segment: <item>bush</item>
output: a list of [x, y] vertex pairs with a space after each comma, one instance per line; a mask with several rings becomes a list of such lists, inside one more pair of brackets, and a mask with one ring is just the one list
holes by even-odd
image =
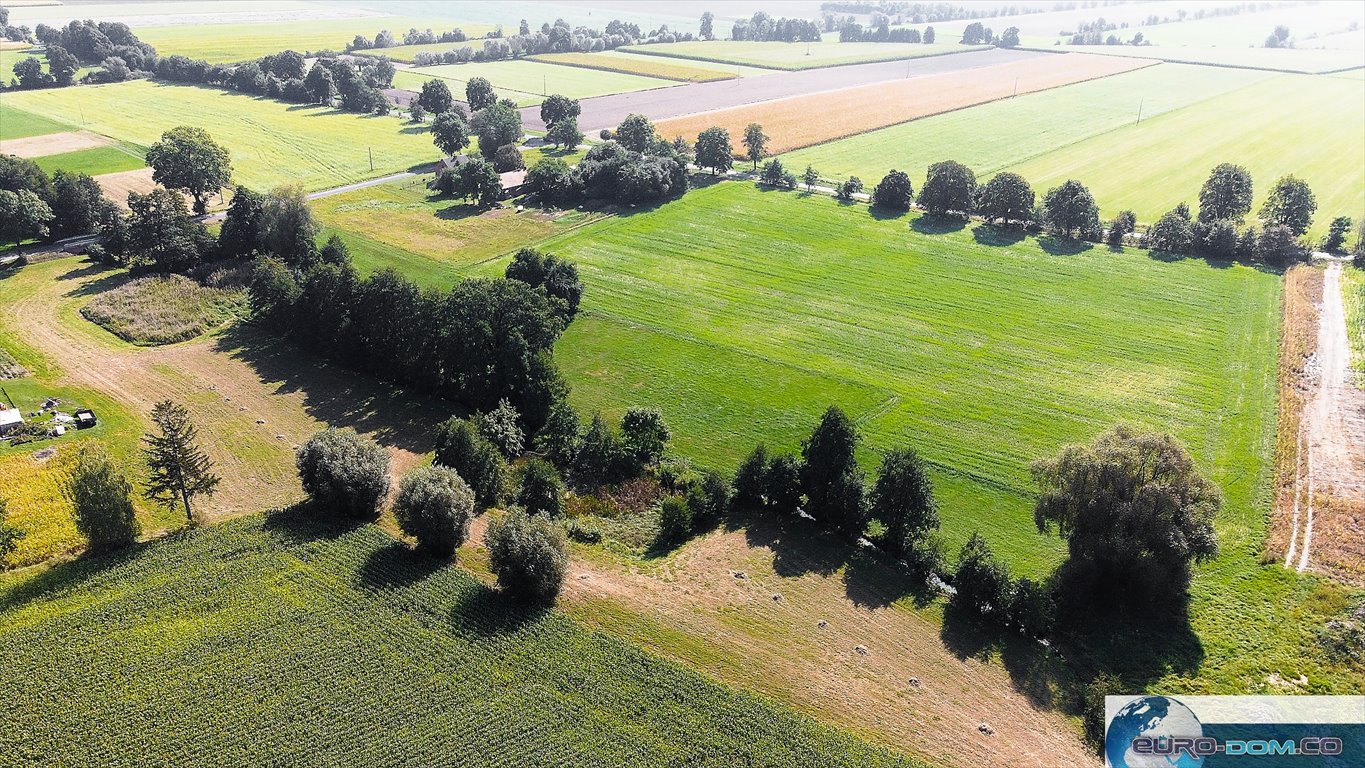
[[582, 543], [591, 544], [601, 543], [602, 538], [602, 532], [598, 527], [589, 523], [584, 523], [578, 520], [569, 520], [566, 526], [566, 531], [568, 538]]
[[621, 431], [623, 444], [637, 472], [658, 463], [671, 437], [671, 432], [658, 409], [634, 407], [627, 410], [622, 418]]
[[800, 505], [802, 496], [801, 483], [801, 463], [794, 455], [778, 455], [771, 460], [764, 475], [764, 492], [768, 505], [777, 511], [788, 514], [795, 513]]
[[561, 529], [545, 517], [531, 517], [522, 512], [513, 512], [490, 523], [485, 536], [485, 543], [489, 553], [490, 566], [502, 591], [518, 599], [552, 602], [560, 592], [568, 565], [567, 542]]
[[1085, 739], [1089, 744], [1097, 749], [1102, 748], [1104, 744], [1106, 723], [1105, 698], [1110, 695], [1122, 695], [1130, 692], [1118, 677], [1109, 672], [1101, 671], [1084, 688], [1082, 694], [1082, 715]]
[[1024, 634], [1035, 637], [1045, 635], [1051, 630], [1056, 614], [1056, 605], [1050, 590], [1046, 584], [1024, 577], [1015, 584], [1010, 596], [1006, 610], [1010, 624], [1016, 627]]
[[437, 429], [435, 453], [435, 463], [451, 468], [466, 481], [474, 493], [477, 505], [482, 508], [496, 506], [502, 498], [506, 477], [505, 463], [497, 447], [481, 435], [471, 422], [452, 417]]
[[566, 470], [573, 465], [582, 441], [581, 427], [577, 413], [568, 402], [566, 398], [559, 398], [552, 405], [545, 423], [535, 438], [535, 448], [542, 453], [557, 467]]
[[508, 144], [497, 148], [493, 157], [494, 168], [500, 173], [525, 169], [523, 157], [515, 145]]
[[957, 591], [952, 600], [954, 606], [974, 613], [985, 614], [994, 611], [1003, 611], [1007, 606], [1006, 602], [1010, 589], [1010, 578], [1004, 564], [996, 558], [985, 539], [975, 532], [961, 549], [953, 584]]
[[474, 420], [480, 435], [494, 445], [506, 458], [515, 458], [523, 452], [525, 437], [520, 425], [520, 415], [507, 399], [503, 398], [492, 412], [475, 414]]
[[838, 186], [836, 190], [836, 198], [845, 202], [850, 202], [854, 200], [854, 195], [863, 192], [863, 183], [858, 177], [853, 176]]
[[686, 499], [693, 519], [693, 524], [699, 529], [706, 528], [720, 521], [728, 510], [731, 489], [729, 485], [719, 473], [709, 470], [699, 482], [692, 482], [687, 491]]
[[693, 511], [685, 499], [676, 495], [666, 496], [661, 502], [659, 510], [659, 542], [667, 544], [676, 544], [685, 540], [692, 531], [694, 520]]
[[575, 482], [588, 487], [594, 487], [615, 481], [621, 474], [621, 469], [625, 459], [625, 450], [619, 437], [598, 412], [593, 418], [586, 432], [580, 441], [573, 465], [572, 475]]
[[733, 482], [735, 503], [743, 507], [756, 508], [762, 506], [766, 489], [769, 460], [766, 446], [759, 444], [754, 450], [741, 464], [737, 470]]
[[933, 576], [945, 572], [946, 559], [942, 542], [936, 535], [930, 534], [908, 541], [900, 557], [900, 559], [917, 579], [926, 582]]
[[542, 514], [556, 518], [563, 515], [565, 508], [563, 484], [555, 469], [549, 462], [539, 459], [530, 459], [520, 469], [516, 501], [529, 515]]
[[76, 526], [81, 535], [86, 538], [90, 552], [100, 552], [121, 548], [134, 542], [141, 532], [131, 500], [132, 486], [100, 444], [87, 444], [81, 451], [66, 483], [66, 495], [73, 503]]
[[379, 516], [383, 502], [390, 489], [388, 453], [373, 441], [359, 436], [354, 431], [329, 428], [315, 434], [296, 451], [296, 463], [303, 489], [321, 510], [343, 517], [373, 520]]
[[393, 507], [394, 516], [403, 532], [417, 539], [419, 547], [436, 555], [448, 557], [466, 541], [470, 520], [474, 511], [474, 494], [454, 470], [444, 467], [433, 466], [413, 470], [402, 479]]

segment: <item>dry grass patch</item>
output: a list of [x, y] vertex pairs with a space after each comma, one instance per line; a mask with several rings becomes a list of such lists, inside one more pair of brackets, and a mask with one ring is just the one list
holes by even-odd
[[711, 126], [725, 127], [736, 141], [748, 123], [759, 122], [773, 139], [769, 150], [773, 155], [925, 117], [1009, 97], [1013, 94], [1039, 91], [1151, 66], [1148, 61], [1079, 54], [1064, 54], [963, 71], [875, 84], [695, 114], [658, 123], [660, 135], [693, 137]]
[[12, 139], [0, 142], [0, 153], [14, 155], [25, 158], [39, 157], [66, 153], [105, 146], [113, 142], [110, 138], [87, 131], [72, 131], [66, 132]]
[[204, 286], [180, 274], [140, 278], [103, 293], [81, 309], [81, 314], [87, 319], [103, 327], [126, 341], [145, 346], [168, 344], [192, 339], [241, 315], [246, 308], [246, 292], [237, 285]]
[[153, 170], [148, 167], [135, 170], [99, 175], [94, 178], [100, 185], [106, 197], [126, 209], [128, 194], [133, 191], [142, 194], [149, 192], [157, 186], [153, 179]]
[[568, 66], [652, 77], [684, 82], [709, 82], [736, 79], [735, 73], [642, 57], [596, 53], [564, 53], [532, 56], [533, 60]]
[[1280, 338], [1278, 428], [1276, 434], [1274, 477], [1275, 502], [1270, 529], [1266, 540], [1263, 561], [1271, 562], [1283, 559], [1296, 524], [1295, 503], [1300, 496], [1300, 487], [1306, 480], [1301, 417], [1312, 383], [1306, 369], [1318, 346], [1318, 303], [1322, 295], [1323, 271], [1300, 264], [1286, 273], [1282, 310], [1282, 329]]
[[1365, 587], [1365, 501], [1337, 496], [1330, 490], [1317, 494], [1311, 563], [1314, 571], [1324, 572], [1346, 583]]

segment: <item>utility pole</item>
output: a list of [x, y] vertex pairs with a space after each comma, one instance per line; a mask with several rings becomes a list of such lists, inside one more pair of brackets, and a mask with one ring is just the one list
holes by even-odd
[[1012, 98], [1017, 96], [1018, 80], [1017, 76], [1014, 85], [1014, 89], [1013, 91]]
[[543, 75], [543, 79], [542, 96], [548, 96], [547, 79], [547, 75]]
[[367, 147], [369, 155], [370, 172], [374, 172], [373, 154], [372, 147]]
[[1140, 101], [1139, 107], [1136, 120], [1135, 125], [1140, 124], [1143, 105], [1145, 98], [1144, 96]]

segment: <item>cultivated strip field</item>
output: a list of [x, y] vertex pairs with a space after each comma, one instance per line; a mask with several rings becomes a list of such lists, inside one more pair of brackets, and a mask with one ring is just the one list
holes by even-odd
[[145, 161], [142, 154], [133, 149], [120, 146], [105, 146], [86, 150], [34, 157], [34, 162], [47, 173], [51, 174], [58, 170], [96, 176], [137, 170], [145, 167]]
[[1087, 53], [1158, 59], [1162, 61], [1312, 74], [1365, 66], [1365, 50], [1235, 48], [1115, 46], [1074, 46], [1067, 49]]
[[28, 158], [65, 153], [105, 146], [110, 143], [110, 138], [88, 131], [68, 131], [0, 141], [0, 153]]
[[234, 180], [261, 190], [285, 183], [300, 183], [311, 191], [382, 175], [432, 161], [436, 154], [424, 129], [404, 124], [397, 118], [354, 114], [319, 106], [296, 105], [213, 88], [164, 84], [141, 80], [107, 85], [81, 87], [79, 100], [68, 98], [61, 88], [5, 94], [6, 106], [39, 113], [72, 125], [83, 125], [87, 130], [144, 148], [155, 142], [164, 131], [183, 124], [204, 127], [232, 153]]
[[[0, 650], [8, 661], [0, 675], [11, 695], [0, 750], [20, 762], [43, 762], [54, 754], [85, 765], [124, 753], [163, 763], [228, 766], [274, 762], [345, 764], [432, 765], [453, 758], [464, 766], [558, 765], [656, 767], [702, 755], [722, 766], [916, 766], [920, 763], [882, 751], [752, 694], [736, 692], [606, 635], [591, 632], [562, 614], [509, 603], [467, 573], [410, 551], [373, 526], [329, 529], [281, 512], [184, 532], [110, 558], [67, 565], [0, 590]], [[113, 691], [138, 693], [137, 706], [108, 706]]]
[[[1210, 169], [1222, 161], [1244, 165], [1255, 180], [1254, 210], [1258, 209], [1276, 178], [1291, 173], [1308, 182], [1317, 197], [1318, 208], [1311, 234], [1321, 236], [1333, 215], [1360, 216], [1365, 209], [1365, 141], [1365, 106], [1359, 82], [1319, 76], [1283, 75], [1117, 130], [1063, 147], [1007, 167], [1029, 179], [1036, 189], [1045, 189], [1069, 178], [1081, 179], [1089, 186], [1105, 217], [1130, 208], [1143, 221], [1153, 221], [1182, 201], [1194, 204]], [[1169, 152], [1171, 146], [1183, 147], [1177, 156]]]
[[255, 0], [248, 4], [229, 5], [215, 0], [172, 0], [168, 2], [135, 2], [53, 3], [29, 5], [19, 4], [11, 7], [10, 24], [64, 26], [71, 20], [87, 19], [121, 22], [135, 28], [163, 25], [201, 25], [231, 23], [260, 23], [333, 19], [383, 15], [376, 12], [342, 6], [327, 7], [304, 0]]
[[[1270, 78], [1271, 74], [1230, 69], [1163, 64], [1099, 79], [1001, 100], [864, 133], [784, 154], [781, 161], [798, 172], [810, 163], [828, 180], [857, 176], [872, 185], [892, 168], [909, 172], [916, 189], [922, 184], [927, 166], [949, 158], [963, 163], [983, 177], [1027, 159], [1135, 123], [1140, 108], [1144, 120]], [[1149, 158], [1149, 162], [1160, 163], [1160, 158]]]
[[395, 87], [417, 91], [428, 80], [436, 78], [445, 79], [456, 98], [463, 99], [466, 82], [473, 77], [485, 77], [501, 95], [513, 98], [519, 105], [538, 104], [546, 94], [559, 94], [574, 98], [586, 98], [626, 92], [677, 86], [676, 81], [631, 74], [594, 70], [523, 60], [440, 65], [399, 71], [394, 78]]
[[[744, 77], [731, 81], [682, 85], [672, 88], [614, 95], [584, 101], [578, 123], [585, 133], [591, 135], [603, 128], [615, 128], [629, 113], [640, 113], [657, 120], [700, 112], [893, 80], [978, 69], [1000, 64], [1042, 58], [1045, 54], [1026, 51], [992, 49], [950, 56], [932, 57], [908, 61], [864, 64], [791, 72], [774, 71], [761, 78]], [[524, 126], [541, 131], [544, 125], [535, 109], [525, 109], [522, 113]]]
[[620, 50], [634, 54], [653, 55], [786, 70], [798, 70], [861, 63], [901, 60], [959, 53], [980, 49], [986, 46], [965, 46], [955, 42], [928, 44], [898, 43], [843, 43], [828, 41], [820, 43], [798, 43], [743, 41], [690, 41], [669, 44], [628, 46]]
[[1139, 60], [1068, 54], [1050, 56], [982, 69], [880, 83], [702, 113], [660, 121], [658, 127], [660, 135], [693, 137], [711, 126], [725, 127], [732, 136], [741, 136], [747, 123], [758, 122], [772, 138], [771, 152], [779, 153], [1011, 96], [1104, 77], [1151, 65]]
[[633, 56], [612, 51], [597, 53], [573, 53], [545, 54], [532, 57], [534, 61], [611, 72], [617, 72], [684, 82], [709, 82], [732, 79], [738, 76], [732, 68], [705, 68], [682, 61], [674, 62], [655, 57]]

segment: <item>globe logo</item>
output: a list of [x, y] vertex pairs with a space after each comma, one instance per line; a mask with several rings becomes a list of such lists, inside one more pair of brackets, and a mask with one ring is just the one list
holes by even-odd
[[1133, 750], [1133, 740], [1140, 737], [1200, 738], [1204, 735], [1202, 725], [1190, 709], [1177, 700], [1161, 696], [1146, 696], [1128, 703], [1112, 719], [1106, 731], [1105, 750], [1107, 764], [1113, 768], [1198, 768], [1203, 765], [1203, 757], [1184, 752], [1175, 755], [1139, 754]]

